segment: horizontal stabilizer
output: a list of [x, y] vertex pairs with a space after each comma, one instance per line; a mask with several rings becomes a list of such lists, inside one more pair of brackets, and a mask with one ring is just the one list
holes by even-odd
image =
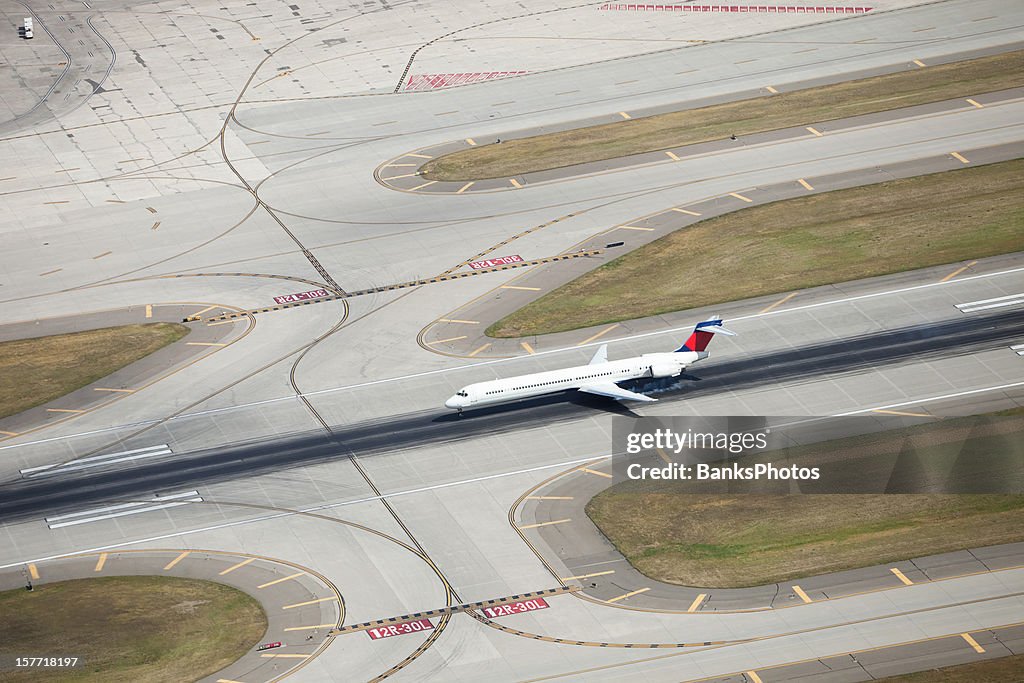
[[624, 389], [611, 382], [607, 382], [580, 386], [579, 391], [621, 400], [631, 400], [647, 402], [654, 402], [658, 400], [641, 394]]

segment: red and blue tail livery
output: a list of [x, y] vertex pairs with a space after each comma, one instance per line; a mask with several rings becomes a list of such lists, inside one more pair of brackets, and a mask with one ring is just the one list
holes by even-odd
[[698, 323], [690, 336], [687, 340], [676, 352], [704, 352], [713, 336], [717, 333], [733, 337], [736, 333], [725, 328], [720, 317], [716, 315], [704, 321]]

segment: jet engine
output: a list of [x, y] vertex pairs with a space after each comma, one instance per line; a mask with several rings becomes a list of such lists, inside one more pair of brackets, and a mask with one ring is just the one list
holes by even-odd
[[658, 378], [672, 377], [681, 373], [684, 368], [682, 364], [671, 362], [662, 362], [654, 362], [651, 366], [651, 377]]

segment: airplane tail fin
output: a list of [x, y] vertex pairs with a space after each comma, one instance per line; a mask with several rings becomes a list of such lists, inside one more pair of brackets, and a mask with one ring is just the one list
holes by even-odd
[[689, 338], [676, 352], [704, 352], [714, 334], [722, 334], [735, 337], [736, 333], [724, 327], [719, 316], [715, 315], [708, 319], [697, 324]]

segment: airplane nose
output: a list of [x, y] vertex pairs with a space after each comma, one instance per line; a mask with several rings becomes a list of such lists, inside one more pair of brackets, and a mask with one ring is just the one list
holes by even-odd
[[456, 399], [454, 396], [446, 400], [444, 404], [447, 408], [451, 409], [455, 409], [458, 407], [456, 403]]

